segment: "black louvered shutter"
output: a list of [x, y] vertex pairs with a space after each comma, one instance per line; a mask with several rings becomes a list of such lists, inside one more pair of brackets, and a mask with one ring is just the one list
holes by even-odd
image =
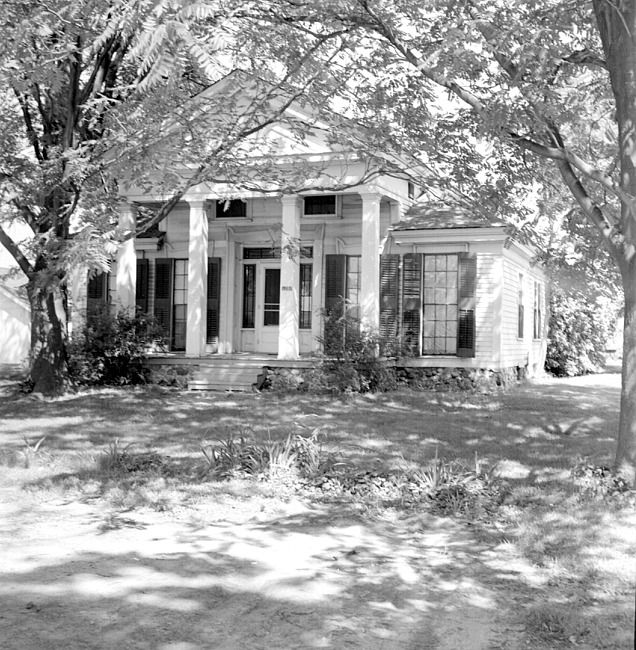
[[89, 278], [87, 285], [87, 312], [89, 316], [97, 315], [108, 301], [108, 293], [109, 273], [100, 273]]
[[342, 305], [342, 301], [346, 293], [346, 255], [333, 254], [331, 255], [326, 255], [325, 266], [325, 310], [328, 314], [338, 307]]
[[343, 317], [344, 298], [346, 294], [346, 274], [347, 256], [339, 254], [326, 255], [325, 262], [325, 311], [327, 315], [324, 331], [324, 350], [326, 354], [339, 355], [343, 354], [345, 343], [345, 323]]
[[206, 329], [206, 344], [218, 344], [220, 317], [220, 294], [221, 272], [221, 258], [209, 258], [208, 263], [207, 288], [207, 306]]
[[155, 289], [154, 314], [157, 320], [167, 337], [171, 336], [172, 291], [172, 279], [173, 259], [160, 258], [155, 261]]
[[420, 323], [421, 301], [421, 276], [422, 254], [405, 254], [403, 258], [403, 315], [402, 320], [405, 346], [410, 347], [414, 354], [420, 355]]
[[399, 255], [395, 254], [381, 255], [380, 284], [380, 335], [382, 339], [388, 342], [395, 341], [398, 333], [398, 308], [399, 286]]
[[458, 357], [475, 357], [476, 324], [475, 319], [477, 273], [477, 259], [475, 254], [459, 253], [459, 265], [458, 330]]
[[149, 273], [149, 259], [137, 259], [136, 292], [136, 307], [144, 313], [148, 313], [148, 295]]

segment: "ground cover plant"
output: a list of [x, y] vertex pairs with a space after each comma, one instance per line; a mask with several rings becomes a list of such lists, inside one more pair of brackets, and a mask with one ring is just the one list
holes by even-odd
[[112, 647], [126, 643], [131, 648], [345, 647], [374, 648], [629, 648], [633, 642], [633, 493], [609, 472], [619, 399], [619, 376], [612, 374], [553, 380], [494, 395], [401, 392], [353, 396], [227, 395], [182, 392], [158, 387], [95, 390], [46, 401], [23, 396], [7, 381], [0, 399], [0, 515], [5, 520], [0, 537], [4, 551], [0, 566], [0, 634], [10, 648], [53, 647]]

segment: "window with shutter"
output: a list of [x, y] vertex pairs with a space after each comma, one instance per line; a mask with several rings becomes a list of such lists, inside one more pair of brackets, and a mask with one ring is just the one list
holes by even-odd
[[402, 317], [402, 330], [405, 346], [410, 347], [415, 355], [420, 355], [421, 290], [422, 254], [405, 254], [403, 258]]
[[207, 303], [206, 326], [206, 344], [218, 344], [220, 320], [220, 294], [221, 272], [221, 258], [209, 258], [208, 263], [207, 288]]

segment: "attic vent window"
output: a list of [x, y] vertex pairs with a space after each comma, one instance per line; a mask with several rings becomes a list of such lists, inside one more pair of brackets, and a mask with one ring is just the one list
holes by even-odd
[[243, 218], [247, 216], [247, 205], [245, 201], [238, 199], [233, 199], [228, 201], [224, 200], [216, 200], [216, 218]]
[[304, 198], [304, 215], [322, 216], [335, 215], [337, 214], [336, 207], [336, 195], [318, 195], [316, 196], [308, 196]]
[[414, 199], [415, 193], [415, 187], [413, 183], [412, 182], [408, 182], [408, 190], [407, 188], [408, 194], [408, 198], [410, 199]]

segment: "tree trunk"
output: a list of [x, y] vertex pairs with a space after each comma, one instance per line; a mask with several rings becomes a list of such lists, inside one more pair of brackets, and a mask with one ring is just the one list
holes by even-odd
[[35, 281], [30, 281], [27, 288], [31, 311], [31, 361], [30, 376], [33, 386], [32, 391], [49, 396], [60, 395], [71, 387], [67, 355], [67, 320], [63, 290], [59, 287], [41, 286]]
[[[616, 106], [621, 183], [621, 188], [631, 197], [636, 197], [636, 8], [633, 0], [614, 2], [603, 0], [592, 0]], [[636, 198], [631, 198], [632, 206], [622, 200], [619, 226], [624, 242], [617, 260], [620, 267], [625, 296], [625, 327], [624, 331], [621, 406], [618, 443], [615, 461], [616, 469], [633, 480], [636, 476], [636, 255], [636, 219], [634, 215]]]
[[636, 264], [629, 264], [631, 273], [623, 272], [623, 285], [625, 297], [624, 334], [623, 341], [622, 382], [619, 430], [615, 461], [615, 468], [617, 472], [633, 483], [636, 478]]

